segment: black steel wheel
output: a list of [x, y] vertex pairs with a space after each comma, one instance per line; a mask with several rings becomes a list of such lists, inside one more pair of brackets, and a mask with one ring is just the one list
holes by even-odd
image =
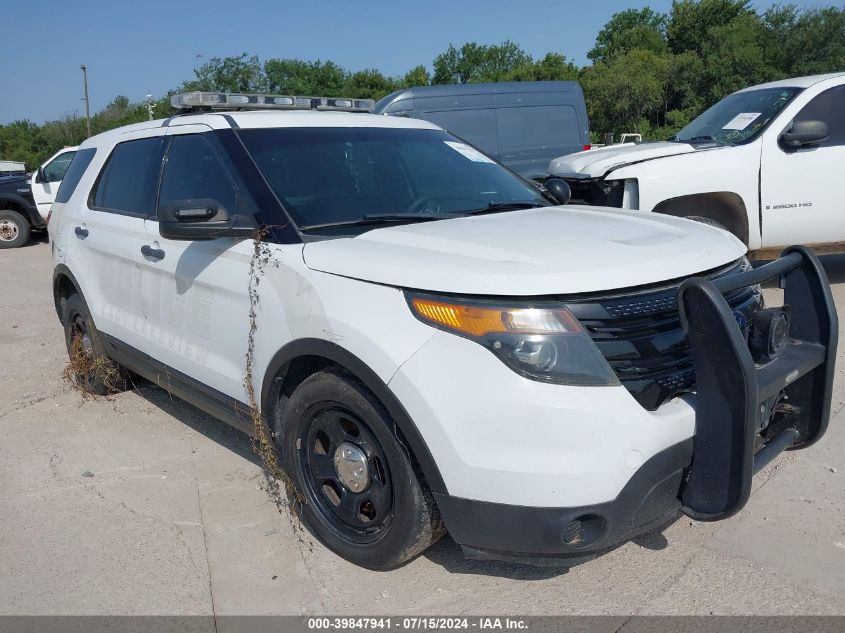
[[285, 467], [292, 479], [300, 500], [299, 510], [304, 523], [319, 540], [345, 559], [371, 569], [390, 569], [410, 560], [443, 535], [444, 529], [432, 496], [407, 450], [396, 437], [388, 414], [372, 393], [352, 375], [338, 368], [331, 368], [317, 373], [302, 382], [291, 396], [280, 424], [281, 430], [280, 447]]
[[321, 496], [324, 502], [316, 508], [325, 514], [324, 519], [338, 534], [356, 542], [364, 543], [376, 541], [391, 519], [393, 512], [393, 489], [386, 459], [377, 439], [362, 420], [339, 404], [320, 404], [306, 414], [312, 419], [304, 437], [305, 446], [298, 452], [299, 466], [306, 475], [305, 481], [310, 490], [310, 496]]

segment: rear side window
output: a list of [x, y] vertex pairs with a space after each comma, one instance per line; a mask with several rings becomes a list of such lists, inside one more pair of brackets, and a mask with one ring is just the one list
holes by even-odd
[[59, 203], [65, 203], [69, 201], [83, 175], [87, 169], [96, 153], [96, 148], [82, 149], [77, 152], [65, 173], [56, 195], [55, 201]]
[[829, 136], [825, 141], [816, 145], [821, 147], [845, 145], [845, 86], [838, 86], [823, 92], [811, 100], [800, 112], [795, 118], [796, 121], [807, 120], [821, 121], [827, 124]]
[[99, 178], [92, 195], [93, 206], [100, 210], [133, 215], [145, 216], [153, 213], [156, 194], [156, 183], [160, 169], [163, 137], [155, 137], [124, 142], [116, 145]]
[[159, 205], [162, 206], [175, 201], [198, 199], [208, 199], [215, 200], [231, 213], [235, 211], [237, 191], [232, 179], [206, 136], [196, 134], [173, 136], [167, 157], [159, 195]]

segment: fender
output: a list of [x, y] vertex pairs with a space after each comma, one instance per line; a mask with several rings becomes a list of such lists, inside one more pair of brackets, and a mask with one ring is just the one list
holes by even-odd
[[36, 206], [26, 198], [19, 195], [8, 193], [2, 193], [0, 196], [0, 203], [5, 202], [11, 202], [22, 210], [23, 214], [34, 228], [42, 228], [47, 225], [39, 213]]
[[264, 377], [261, 393], [261, 411], [268, 412], [272, 410], [272, 404], [282, 383], [276, 379], [285, 375], [286, 366], [299, 357], [308, 356], [316, 356], [324, 358], [345, 368], [355, 375], [380, 401], [391, 417], [396, 427], [394, 431], [400, 441], [404, 439], [420, 466], [430, 489], [436, 493], [449, 494], [435, 461], [415, 424], [403, 406], [389, 388], [369, 366], [352, 353], [336, 344], [322, 339], [307, 338], [290, 342], [279, 350], [270, 361]]

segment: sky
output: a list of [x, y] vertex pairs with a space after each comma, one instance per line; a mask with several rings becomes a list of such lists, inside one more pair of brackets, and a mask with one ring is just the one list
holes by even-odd
[[[598, 32], [616, 11], [646, 6], [667, 13], [672, 1], [593, 0], [589, 2], [557, 0], [372, 0], [365, 2], [333, 0], [225, 0], [149, 0], [128, 2], [124, 0], [40, 0], [34, 3], [11, 0], [0, 0], [0, 15], [5, 26], [0, 56], [0, 124], [24, 118], [38, 123], [72, 114], [84, 115], [81, 63], [88, 66], [90, 103], [92, 116], [120, 93], [139, 103], [147, 93], [159, 97], [192, 77], [195, 62], [247, 52], [265, 58], [329, 59], [348, 69], [376, 68], [395, 77], [420, 64], [430, 67], [434, 58], [451, 44], [458, 46], [470, 40], [488, 45], [510, 39], [536, 58], [550, 51], [561, 53], [582, 66]], [[826, 6], [832, 2], [790, 0], [800, 6]], [[760, 0], [754, 6], [766, 7], [774, 3]]]

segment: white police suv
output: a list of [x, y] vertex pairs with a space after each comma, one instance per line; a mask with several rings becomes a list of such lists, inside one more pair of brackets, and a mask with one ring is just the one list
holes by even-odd
[[[302, 500], [302, 516], [315, 535], [340, 556], [366, 567], [385, 570], [411, 559], [447, 530], [469, 556], [574, 560], [596, 554], [684, 514], [706, 521], [727, 517], [747, 503], [753, 473], [784, 449], [808, 446], [823, 434], [828, 423], [838, 326], [826, 276], [811, 251], [793, 246], [768, 265], [752, 270], [739, 240], [721, 229], [683, 219], [567, 205], [567, 184], [551, 178], [542, 190], [432, 123], [367, 114], [369, 101], [191, 92], [173, 98], [186, 114], [117, 129], [91, 138], [78, 149], [52, 209], [55, 304], [71, 349], [135, 372], [226, 422], [253, 433], [244, 378], [247, 353], [255, 357], [248, 375], [283, 464]], [[764, 308], [758, 284], [779, 276], [786, 305]], [[80, 375], [95, 390], [105, 388], [101, 374]]]

